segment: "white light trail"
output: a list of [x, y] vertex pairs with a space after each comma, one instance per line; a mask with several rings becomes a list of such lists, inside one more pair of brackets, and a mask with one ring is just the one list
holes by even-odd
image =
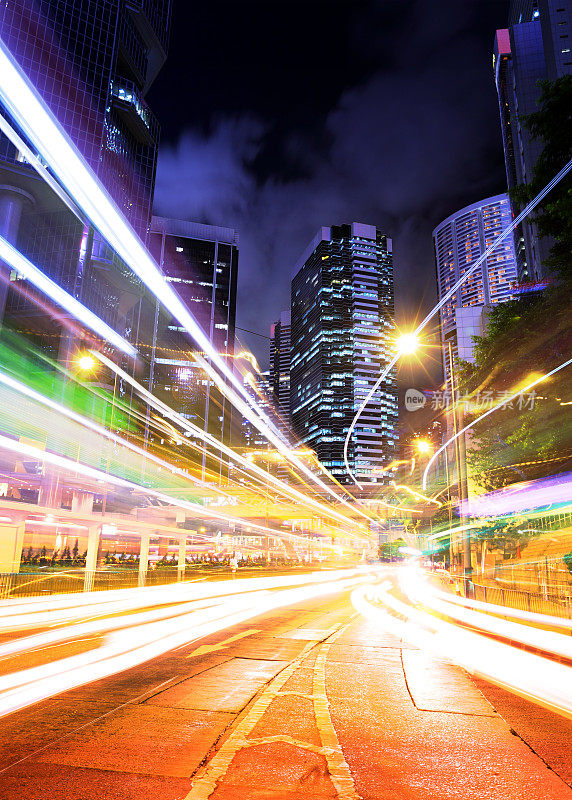
[[[304, 475], [334, 496], [342, 503], [346, 501], [317, 477], [303, 462], [293, 454], [263, 410], [249, 397], [241, 382], [220, 356], [199, 324], [164, 277], [153, 259], [110, 195], [89, 167], [58, 121], [45, 104], [4, 43], [0, 39], [0, 98], [15, 121], [33, 144], [73, 199], [117, 253], [169, 312], [176, 318], [218, 370], [242, 397], [241, 410], [245, 417]], [[223, 393], [229, 397], [228, 386], [223, 383]]]
[[424, 589], [433, 596], [441, 600], [446, 603], [463, 606], [467, 608], [472, 608], [490, 614], [500, 615], [514, 619], [519, 619], [529, 623], [568, 630], [572, 629], [572, 619], [559, 617], [516, 609], [506, 606], [498, 605], [470, 599], [447, 593], [425, 585]]
[[50, 187], [54, 192], [77, 218], [83, 223], [86, 223], [81, 212], [54, 178], [39, 158], [28, 146], [4, 117], [0, 113], [0, 129], [35, 170], [38, 174]]
[[[457, 292], [460, 287], [481, 265], [494, 251], [502, 241], [504, 241], [544, 198], [572, 169], [572, 158], [560, 171], [486, 249], [483, 253], [433, 308], [414, 331], [409, 336], [417, 338], [431, 320], [448, 300]], [[348, 459], [348, 449], [351, 436], [358, 420], [373, 396], [399, 359], [402, 354], [398, 352], [383, 371], [362, 403], [352, 421], [344, 443], [344, 461], [348, 473], [357, 486], [362, 488], [351, 469]]]
[[[183, 417], [157, 398], [131, 376], [100, 352], [93, 350], [92, 354], [110, 369], [136, 389], [149, 405], [185, 430], [199, 438], [207, 444], [227, 455], [243, 467], [283, 494], [304, 504], [313, 507], [325, 516], [355, 527], [354, 521], [317, 500], [302, 493], [294, 487], [275, 477], [241, 455]], [[346, 503], [351, 510], [369, 521], [371, 518], [357, 507]]]
[[[100, 482], [140, 492], [157, 498], [168, 504], [191, 511], [198, 517], [209, 517], [240, 525], [246, 524], [243, 519], [226, 515], [216, 511], [209, 507], [181, 499], [116, 476], [111, 473], [100, 470], [80, 462], [49, 451], [40, 449], [0, 434], [0, 447], [25, 455], [33, 459], [53, 465], [66, 471], [78, 474]], [[292, 533], [271, 528], [249, 521], [248, 526], [269, 535], [281, 539], [301, 540], [306, 543], [305, 539]]]
[[[464, 607], [448, 602], [448, 598], [440, 596], [431, 590], [418, 572], [414, 572], [407, 569], [400, 574], [400, 586], [414, 605], [420, 605], [433, 611], [485, 632], [567, 659], [572, 661], [572, 639], [562, 633], [535, 628], [512, 621], [501, 619], [490, 614], [499, 613], [505, 614], [508, 610], [503, 607], [501, 611], [494, 611], [495, 607], [489, 607], [487, 603], [482, 603], [479, 609]], [[546, 625], [548, 621], [541, 620]], [[535, 615], [540, 618], [544, 615]], [[508, 616], [512, 616], [509, 611]]]
[[157, 606], [206, 599], [214, 601], [219, 598], [253, 591], [277, 589], [300, 585], [316, 584], [352, 577], [362, 577], [370, 571], [363, 568], [316, 571], [300, 575], [296, 573], [280, 576], [262, 578], [258, 577], [223, 580], [207, 584], [190, 581], [162, 586], [145, 587], [40, 597], [0, 600], [0, 631], [4, 633], [9, 631], [43, 627], [53, 624], [66, 624], [97, 615], [103, 616]]
[[435, 452], [427, 464], [423, 474], [422, 487], [425, 492], [427, 485], [427, 479], [428, 473], [432, 465], [440, 454], [454, 441], [460, 436], [473, 427], [480, 421], [499, 409], [504, 407], [522, 394], [566, 367], [572, 364], [572, 357], [552, 370], [536, 379], [512, 394], [508, 399], [504, 399], [472, 421], [455, 434]]
[[87, 428], [118, 445], [135, 453], [150, 462], [171, 473], [191, 481], [195, 485], [213, 490], [225, 497], [230, 496], [217, 488], [208, 486], [204, 482], [181, 469], [161, 459], [150, 452], [121, 437], [104, 427], [32, 389], [14, 378], [0, 371], [0, 382], [36, 402], [47, 407]]
[[94, 313], [43, 273], [40, 269], [19, 252], [16, 248], [0, 235], [0, 259], [10, 265], [13, 269], [41, 291], [49, 298], [89, 329], [103, 339], [130, 356], [136, 356], [136, 349]]
[[[568, 718], [572, 718], [572, 669], [567, 666], [476, 633], [417, 609], [393, 597], [388, 590], [391, 586], [387, 581], [382, 585], [369, 588], [358, 588], [353, 591], [351, 599], [356, 610], [379, 625], [385, 630], [403, 640], [453, 662], [479, 676]], [[382, 609], [380, 603], [408, 621], [404, 622]]]
[[5, 675], [0, 677], [0, 716], [6, 715], [73, 688], [123, 671], [201, 638], [278, 608], [344, 591], [369, 578], [363, 575], [346, 577], [317, 584], [310, 579], [309, 584], [273, 592], [257, 591], [229, 595], [225, 601], [209, 608], [200, 608], [181, 614], [174, 610], [175, 616], [169, 619], [160, 618], [151, 611], [146, 622], [141, 614], [135, 625], [107, 634], [101, 646], [83, 653]]

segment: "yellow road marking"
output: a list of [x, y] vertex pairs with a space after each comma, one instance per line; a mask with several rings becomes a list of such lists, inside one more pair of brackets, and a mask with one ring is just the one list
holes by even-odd
[[316, 721], [322, 743], [321, 747], [295, 739], [287, 735], [282, 735], [253, 739], [246, 738], [264, 715], [275, 698], [289, 694], [309, 697], [303, 693], [282, 691], [283, 687], [299, 667], [309, 651], [315, 647], [315, 643], [308, 642], [298, 657], [276, 677], [253, 705], [251, 709], [204, 768], [202, 774], [194, 781], [191, 790], [183, 800], [207, 800], [215, 792], [218, 782], [224, 777], [237, 753], [243, 748], [273, 742], [284, 742], [323, 755], [326, 759], [329, 774], [338, 796], [339, 800], [362, 800], [356, 792], [353, 778], [340, 746], [329, 712], [325, 686], [325, 671], [327, 655], [333, 643], [347, 627], [346, 624], [330, 637], [330, 641], [321, 645], [313, 669], [313, 692], [310, 698], [313, 702]]
[[220, 643], [212, 645], [204, 645], [197, 648], [193, 652], [186, 656], [186, 658], [191, 658], [200, 655], [202, 655], [224, 649], [230, 644], [241, 639], [252, 635], [261, 632], [259, 629], [251, 629], [233, 636]]

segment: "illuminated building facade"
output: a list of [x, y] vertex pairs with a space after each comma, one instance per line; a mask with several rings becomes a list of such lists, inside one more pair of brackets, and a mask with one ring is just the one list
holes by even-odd
[[[538, 103], [541, 93], [539, 81], [556, 79], [572, 72], [572, 0], [512, 0], [509, 11], [509, 27], [496, 31], [493, 60], [498, 98], [508, 188], [531, 181], [536, 161], [542, 149], [542, 143], [533, 138], [524, 124], [525, 116], [538, 110]], [[550, 239], [539, 238], [536, 226], [526, 219], [516, 233], [516, 248], [520, 280], [540, 281], [547, 276], [542, 262], [548, 256], [551, 245]], [[516, 207], [512, 211], [519, 213]]]
[[[394, 301], [392, 240], [373, 226], [359, 223], [322, 227], [299, 261], [292, 285], [291, 322], [291, 419], [294, 430], [303, 442], [313, 449], [324, 466], [342, 483], [352, 482], [344, 466], [343, 450], [345, 438], [355, 413], [383, 369], [391, 359], [391, 341], [394, 334]], [[350, 442], [349, 459], [350, 467], [360, 482], [384, 482], [384, 468], [394, 457], [398, 438], [397, 427], [398, 407], [394, 373], [390, 373], [359, 419]]]
[[[170, 18], [171, 0], [14, 0], [7, 0], [0, 9], [0, 24], [3, 40], [42, 98], [141, 238], [146, 239], [151, 214], [160, 126], [143, 98], [166, 59]], [[56, 282], [70, 292], [134, 344], [143, 333], [138, 329], [147, 316], [141, 307], [142, 287], [132, 275], [128, 277], [119, 259], [91, 226], [80, 221], [47, 188], [16, 146], [5, 137], [0, 136], [0, 205], [2, 209], [0, 232]], [[6, 311], [17, 327], [42, 330], [43, 319], [21, 289], [14, 284], [15, 276], [9, 276], [0, 299], [0, 316]], [[52, 355], [65, 360], [66, 356], [57, 337], [53, 337]]]
[[291, 351], [291, 314], [289, 310], [281, 313], [279, 320], [271, 326], [270, 355], [270, 378], [274, 395], [278, 404], [279, 410], [285, 420], [289, 420], [290, 412], [290, 373]]
[[[153, 216], [150, 230], [149, 247], [166, 278], [200, 324], [219, 353], [232, 364], [235, 340], [236, 296], [238, 263], [238, 233], [233, 229]], [[157, 306], [150, 360], [151, 364], [150, 389], [177, 412], [228, 444], [230, 440], [231, 414], [230, 406], [194, 358], [195, 349], [176, 319], [169, 317]]]
[[[516, 255], [513, 238], [508, 236], [473, 275], [466, 281], [440, 310], [441, 336], [443, 343], [451, 342], [454, 355], [464, 360], [472, 360], [473, 346], [472, 336], [483, 334], [483, 310], [486, 306], [511, 299], [517, 279]], [[443, 298], [456, 282], [467, 272], [486, 249], [513, 220], [509, 199], [506, 194], [501, 194], [463, 208], [446, 219], [433, 230], [439, 300]], [[448, 359], [444, 358], [445, 376], [449, 374]]]
[[[249, 371], [244, 378], [244, 387], [247, 394], [268, 416], [272, 417], [274, 412], [273, 394], [270, 371], [265, 371], [254, 376]], [[266, 437], [244, 416], [241, 421], [241, 438], [240, 445], [248, 451], [264, 452], [270, 449], [270, 445]]]

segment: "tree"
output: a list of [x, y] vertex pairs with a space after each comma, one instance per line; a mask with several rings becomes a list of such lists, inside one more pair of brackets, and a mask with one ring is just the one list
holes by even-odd
[[[459, 371], [461, 393], [477, 397], [487, 391], [497, 400], [531, 376], [545, 374], [569, 359], [571, 330], [569, 313], [572, 283], [572, 175], [568, 174], [550, 193], [534, 216], [540, 234], [554, 239], [547, 265], [556, 280], [543, 291], [524, 295], [510, 302], [496, 305], [489, 309], [483, 336], [475, 337], [474, 364], [461, 363]], [[572, 465], [572, 431], [562, 403], [569, 401], [570, 370], [566, 369], [534, 388], [534, 402], [523, 396], [508, 409], [496, 411], [475, 427], [467, 456], [472, 475], [478, 484], [489, 491], [517, 481], [533, 479], [569, 469]], [[542, 141], [543, 149], [536, 163], [531, 181], [513, 191], [513, 197], [521, 206], [532, 199], [572, 157], [572, 76], [566, 76], [554, 82], [543, 82], [539, 111], [526, 117], [525, 122], [534, 137]]]
[[406, 542], [402, 537], [391, 542], [382, 543], [379, 547], [379, 559], [385, 562], [389, 562], [401, 560], [405, 557], [403, 553], [399, 552], [399, 548], [406, 546]]
[[475, 530], [471, 535], [475, 540], [486, 543], [489, 550], [495, 550], [502, 553], [504, 559], [519, 557], [522, 549], [524, 549], [530, 540], [531, 536], [530, 532], [522, 533], [518, 522], [513, 519], [505, 520], [499, 518], [480, 529]]
[[77, 559], [79, 551], [79, 542], [77, 537], [76, 539], [72, 550], [73, 559], [74, 563]]

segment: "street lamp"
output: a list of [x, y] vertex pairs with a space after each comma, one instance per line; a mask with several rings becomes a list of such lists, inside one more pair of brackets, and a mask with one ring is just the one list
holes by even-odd
[[[448, 340], [442, 344], [448, 363], [448, 381], [450, 381], [452, 418], [455, 440], [455, 453], [457, 472], [457, 480], [459, 503], [462, 524], [464, 501], [466, 497], [466, 483], [462, 464], [461, 443], [457, 434], [461, 426], [457, 416], [458, 412], [456, 407], [457, 385], [454, 367], [453, 351], [452, 342]], [[413, 332], [408, 332], [401, 335], [396, 341], [396, 350], [399, 355], [411, 355], [417, 351], [420, 346], [419, 337]], [[472, 571], [471, 552], [471, 541], [468, 531], [465, 537], [463, 558], [466, 583]], [[446, 451], [445, 456], [445, 464], [447, 475], [447, 482], [449, 486], [449, 511], [451, 507], [451, 501], [448, 462], [448, 456]], [[431, 446], [425, 443], [416, 445], [420, 454], [428, 453]]]
[[433, 451], [432, 443], [424, 439], [416, 438], [413, 443], [415, 447], [420, 455], [426, 455]]
[[79, 356], [77, 360], [77, 364], [79, 369], [83, 372], [91, 372], [96, 369], [97, 363], [95, 359], [92, 355], [88, 353], [84, 353]]
[[401, 335], [396, 341], [395, 347], [398, 354], [401, 355], [410, 355], [416, 352], [420, 345], [419, 337], [414, 333], [409, 332]]

